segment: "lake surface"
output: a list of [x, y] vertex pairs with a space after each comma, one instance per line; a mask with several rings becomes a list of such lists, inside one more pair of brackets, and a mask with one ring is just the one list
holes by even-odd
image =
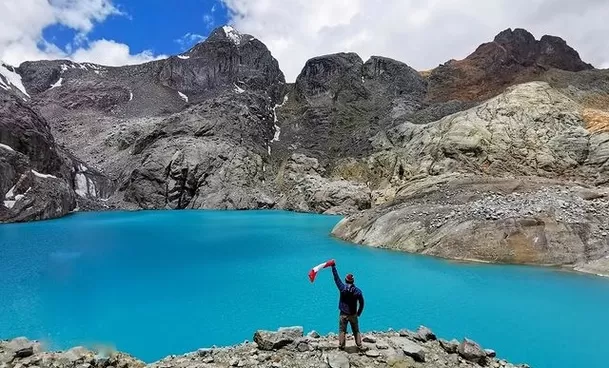
[[21, 336], [43, 340], [56, 349], [79, 345], [110, 345], [150, 362], [171, 354], [183, 353], [205, 347], [238, 343], [251, 338], [256, 328], [275, 329], [281, 326], [302, 325], [326, 334], [337, 329], [337, 295], [330, 269], [322, 270], [313, 285], [306, 276], [310, 267], [334, 257], [341, 275], [352, 271], [367, 300], [361, 324], [363, 330], [416, 328], [423, 323], [443, 338], [470, 337], [515, 363], [526, 362], [537, 368], [576, 367], [607, 367], [606, 347], [609, 343], [609, 279], [541, 268], [453, 263], [433, 258], [386, 251], [348, 244], [328, 236], [339, 217], [271, 211], [151, 211], [133, 212], [82, 213], [56, 220], [23, 224], [0, 225], [0, 339]]

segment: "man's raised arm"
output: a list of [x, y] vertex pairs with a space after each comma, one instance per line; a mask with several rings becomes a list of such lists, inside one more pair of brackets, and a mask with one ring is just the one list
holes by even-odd
[[336, 285], [339, 290], [339, 291], [343, 291], [345, 288], [345, 286], [340, 277], [335, 266], [336, 265], [332, 265], [332, 270], [334, 278]]

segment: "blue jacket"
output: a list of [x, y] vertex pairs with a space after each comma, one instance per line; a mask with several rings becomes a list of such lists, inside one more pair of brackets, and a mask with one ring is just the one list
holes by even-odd
[[[333, 274], [336, 285], [340, 293], [339, 308], [341, 314], [352, 315], [357, 314], [359, 317], [363, 311], [364, 307], [364, 300], [363, 295], [361, 290], [354, 285], [348, 284], [343, 283], [335, 267], [333, 265], [332, 270]], [[359, 301], [359, 309], [356, 307]]]

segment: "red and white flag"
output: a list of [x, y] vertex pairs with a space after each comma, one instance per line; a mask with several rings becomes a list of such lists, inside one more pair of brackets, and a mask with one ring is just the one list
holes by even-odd
[[335, 264], [334, 260], [329, 260], [314, 267], [310, 270], [308, 275], [311, 282], [312, 283], [313, 283], [316, 277], [318, 272], [323, 269], [326, 268], [333, 266]]

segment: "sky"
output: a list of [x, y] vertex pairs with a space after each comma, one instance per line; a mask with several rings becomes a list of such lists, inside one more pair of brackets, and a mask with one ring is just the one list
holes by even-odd
[[109, 65], [122, 65], [140, 63], [183, 52], [204, 39], [216, 27], [229, 23], [241, 32], [251, 34], [266, 44], [277, 59], [288, 81], [293, 82], [309, 57], [344, 51], [355, 51], [365, 60], [374, 54], [401, 60], [418, 70], [428, 70], [451, 59], [462, 59], [482, 43], [491, 41], [494, 35], [507, 28], [526, 28], [539, 38], [545, 34], [560, 36], [579, 52], [583, 60], [601, 68], [609, 68], [609, 1], [602, 0], [309, 0], [0, 0], [0, 60], [15, 66], [24, 61], [63, 58]]

